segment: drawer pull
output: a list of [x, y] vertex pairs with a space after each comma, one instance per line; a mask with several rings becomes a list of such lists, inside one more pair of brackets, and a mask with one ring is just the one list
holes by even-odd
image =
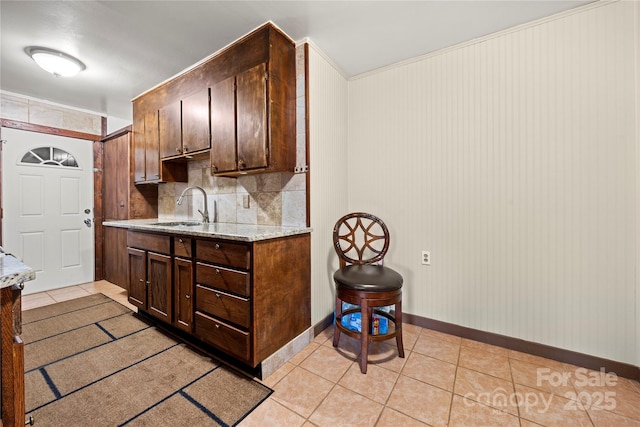
[[218, 269], [216, 269], [215, 272], [217, 275], [220, 275], [220, 270]]
[[139, 279], [139, 283], [140, 281], [141, 283], [145, 281], [143, 279]]
[[190, 295], [188, 294], [186, 294], [185, 297], [185, 299], [189, 300], [190, 299]]
[[179, 242], [180, 244], [184, 243], [182, 238], [179, 238]]
[[218, 330], [220, 327], [220, 325], [219, 324], [215, 324], [215, 326]]
[[221, 248], [220, 244], [216, 243], [215, 245], [215, 249], [217, 250], [221, 249]]
[[215, 294], [215, 295], [217, 299], [220, 299], [221, 295], [218, 293]]

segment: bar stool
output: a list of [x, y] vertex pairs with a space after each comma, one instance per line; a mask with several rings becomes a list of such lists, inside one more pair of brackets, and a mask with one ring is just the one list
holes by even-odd
[[[356, 212], [345, 215], [336, 222], [333, 232], [333, 240], [334, 248], [340, 260], [340, 269], [333, 274], [336, 292], [334, 347], [338, 346], [341, 332], [361, 341], [361, 372], [367, 374], [368, 342], [385, 340], [396, 338], [399, 357], [404, 358], [404, 352], [402, 338], [402, 289], [403, 279], [401, 275], [392, 269], [382, 265], [384, 257], [388, 251], [390, 238], [387, 227], [381, 219], [368, 213]], [[359, 313], [361, 321], [359, 330], [343, 325], [343, 318]], [[388, 321], [388, 331], [381, 334], [374, 324], [380, 321], [382, 316]], [[343, 302], [357, 306], [343, 310]], [[394, 311], [387, 312], [383, 307], [394, 305]]]

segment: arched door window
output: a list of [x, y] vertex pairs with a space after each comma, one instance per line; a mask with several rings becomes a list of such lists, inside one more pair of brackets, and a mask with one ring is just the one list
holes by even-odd
[[32, 165], [57, 166], [75, 168], [80, 168], [74, 156], [62, 149], [54, 147], [38, 147], [30, 150], [24, 154], [20, 162], [21, 164]]

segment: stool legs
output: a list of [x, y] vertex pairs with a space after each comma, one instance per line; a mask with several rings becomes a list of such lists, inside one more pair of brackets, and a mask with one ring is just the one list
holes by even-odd
[[[338, 298], [336, 296], [335, 313], [336, 319], [336, 323], [340, 322], [341, 321], [342, 313], [342, 301]], [[340, 336], [341, 331], [340, 330], [336, 325], [334, 328], [333, 347], [337, 347], [339, 342]]]
[[362, 374], [366, 374], [367, 370], [368, 352], [368, 346], [370, 327], [369, 323], [371, 318], [373, 309], [368, 306], [368, 302], [365, 298], [361, 302], [361, 366], [360, 366]]
[[396, 339], [398, 350], [399, 357], [404, 358], [404, 351], [402, 333], [402, 302], [400, 301], [395, 304], [395, 321], [396, 319], [395, 325], [397, 332]]
[[[360, 364], [361, 373], [366, 374], [367, 370], [369, 340], [371, 333], [371, 324], [373, 317], [374, 308], [367, 299], [360, 299], [360, 306], [361, 323], [360, 334], [361, 345]], [[399, 301], [394, 304], [395, 308], [395, 315], [396, 341], [398, 349], [398, 354], [401, 359], [405, 357], [403, 344], [402, 329], [402, 302]], [[336, 324], [334, 329], [333, 346], [338, 347], [341, 332], [340, 328], [337, 325], [341, 320], [343, 314], [342, 307], [342, 300], [336, 296], [335, 312]]]

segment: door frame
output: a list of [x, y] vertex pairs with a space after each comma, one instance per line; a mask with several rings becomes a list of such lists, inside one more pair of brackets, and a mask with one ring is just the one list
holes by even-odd
[[[102, 280], [104, 276], [103, 265], [103, 232], [102, 228], [103, 208], [102, 194], [103, 178], [102, 174], [103, 164], [103, 150], [101, 141], [106, 133], [106, 128], [107, 124], [106, 117], [102, 116], [102, 135], [92, 134], [70, 130], [34, 124], [8, 119], [0, 118], [0, 141], [2, 140], [1, 127], [11, 128], [21, 130], [67, 137], [90, 141], [93, 145], [93, 153], [94, 167], [93, 171], [94, 181], [94, 269], [95, 280]], [[3, 217], [2, 194], [2, 145], [0, 142], [0, 221]], [[0, 247], [3, 241], [2, 227], [0, 227]]]

